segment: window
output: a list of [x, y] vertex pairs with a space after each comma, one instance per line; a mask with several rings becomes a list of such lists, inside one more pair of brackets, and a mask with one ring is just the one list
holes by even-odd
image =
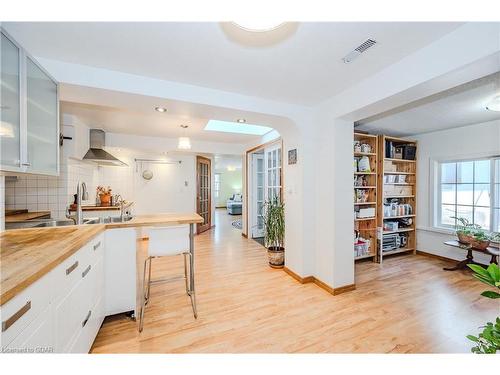
[[479, 225], [485, 230], [494, 231], [500, 231], [500, 159], [496, 158], [483, 159], [458, 161], [448, 161], [439, 163], [438, 169], [437, 226], [441, 227], [454, 228], [456, 223], [455, 217], [465, 217], [469, 222]]
[[220, 190], [220, 173], [216, 173], [214, 176], [214, 190], [215, 198], [219, 198]]

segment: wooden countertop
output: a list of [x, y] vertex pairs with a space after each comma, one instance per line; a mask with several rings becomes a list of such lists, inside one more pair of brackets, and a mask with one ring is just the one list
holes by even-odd
[[37, 212], [29, 212], [10, 214], [5, 216], [5, 222], [8, 223], [24, 221], [29, 220], [42, 218], [46, 217], [50, 217], [51, 213], [50, 211], [39, 211]]
[[7, 302], [23, 290], [49, 272], [82, 247], [100, 233], [107, 229], [162, 225], [175, 225], [197, 223], [203, 223], [203, 218], [195, 213], [167, 213], [163, 214], [147, 215], [138, 216], [127, 222], [104, 224], [93, 224], [73, 226], [19, 229], [0, 232], [0, 306]]

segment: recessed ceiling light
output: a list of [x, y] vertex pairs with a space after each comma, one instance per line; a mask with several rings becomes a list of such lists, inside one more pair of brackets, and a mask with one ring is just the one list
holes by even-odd
[[162, 113], [167, 112], [167, 109], [164, 107], [157, 106], [156, 105], [155, 110], [158, 112]]
[[500, 95], [499, 95], [494, 98], [487, 104], [486, 109], [492, 111], [500, 111]]
[[249, 20], [245, 21], [238, 21], [232, 22], [239, 27], [247, 31], [254, 32], [266, 32], [271, 31], [280, 27], [285, 22], [280, 21], [258, 20]]
[[241, 123], [246, 123], [246, 119], [242, 118], [240, 118], [236, 120], [238, 121], [236, 122]]

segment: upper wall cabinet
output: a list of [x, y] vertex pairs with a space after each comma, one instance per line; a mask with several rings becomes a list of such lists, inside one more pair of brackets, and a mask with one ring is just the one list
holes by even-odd
[[1, 121], [0, 136], [0, 170], [5, 171], [50, 175], [59, 175], [59, 121], [58, 88], [57, 82], [18, 44], [1, 28], [1, 98], [0, 117]]

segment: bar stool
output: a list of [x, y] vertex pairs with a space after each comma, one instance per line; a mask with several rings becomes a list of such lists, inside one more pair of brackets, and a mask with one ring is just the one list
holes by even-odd
[[[191, 234], [188, 226], [170, 226], [168, 227], [158, 227], [150, 228], [147, 259], [144, 262], [142, 304], [140, 314], [140, 318], [139, 331], [142, 332], [143, 326], [145, 309], [150, 297], [150, 288], [152, 284], [167, 282], [184, 279], [186, 292], [190, 298], [195, 319], [197, 318], [196, 299], [194, 284], [194, 264], [193, 253], [187, 249], [191, 250], [192, 246], [190, 246]], [[175, 255], [182, 255], [184, 259], [184, 276], [163, 279], [151, 280], [152, 259], [167, 256], [173, 256]]]

